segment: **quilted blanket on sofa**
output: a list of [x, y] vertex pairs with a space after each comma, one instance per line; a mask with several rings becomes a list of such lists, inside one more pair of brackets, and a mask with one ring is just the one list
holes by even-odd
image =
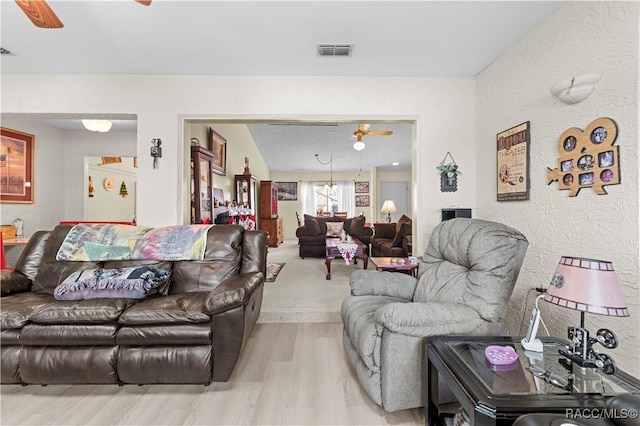
[[207, 233], [212, 225], [181, 225], [159, 228], [148, 228], [125, 225], [105, 224], [78, 224], [71, 229], [57, 252], [56, 260], [61, 261], [93, 261], [116, 260], [202, 260], [206, 249]]

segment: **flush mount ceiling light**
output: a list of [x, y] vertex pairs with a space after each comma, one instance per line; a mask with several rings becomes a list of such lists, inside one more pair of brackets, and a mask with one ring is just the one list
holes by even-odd
[[108, 132], [112, 126], [112, 122], [108, 120], [81, 119], [82, 123], [87, 130], [97, 132]]
[[601, 76], [599, 73], [591, 73], [563, 80], [553, 85], [550, 89], [551, 94], [558, 98], [563, 102], [569, 104], [573, 104], [581, 102], [587, 98], [595, 89], [595, 84], [600, 80]]

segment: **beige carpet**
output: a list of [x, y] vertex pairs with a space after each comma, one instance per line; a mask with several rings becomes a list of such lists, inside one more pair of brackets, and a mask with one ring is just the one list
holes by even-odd
[[282, 269], [275, 282], [269, 282], [265, 283], [263, 302], [260, 316], [258, 322], [263, 323], [286, 322], [341, 322], [340, 313], [340, 308], [342, 301], [349, 293], [348, 279], [351, 273], [355, 270], [363, 267], [362, 261], [358, 260], [358, 265], [346, 265], [344, 261], [339, 259], [333, 260], [331, 264], [332, 274], [331, 280], [326, 280], [326, 267], [324, 258], [309, 258], [301, 259], [298, 255], [297, 239], [287, 240], [277, 248], [269, 248], [267, 263], [286, 262], [286, 266]]

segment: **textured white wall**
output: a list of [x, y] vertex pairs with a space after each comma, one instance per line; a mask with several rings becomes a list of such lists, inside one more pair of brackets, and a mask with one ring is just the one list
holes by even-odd
[[[548, 286], [561, 255], [580, 256], [613, 261], [631, 314], [630, 318], [615, 318], [588, 314], [586, 323], [591, 332], [603, 327], [609, 328], [618, 334], [622, 342], [619, 348], [609, 352], [620, 367], [637, 376], [640, 371], [638, 356], [640, 352], [639, 332], [640, 326], [638, 264], [639, 259], [638, 124], [638, 30], [639, 4], [623, 2], [570, 2], [477, 77], [477, 184], [478, 216], [506, 223], [523, 232], [529, 240], [530, 245], [506, 321], [509, 331], [515, 335], [524, 333], [535, 295], [529, 289]], [[619, 129], [617, 144], [620, 148], [622, 184], [606, 187], [608, 195], [596, 195], [592, 189], [583, 189], [576, 197], [568, 198], [568, 191], [558, 191], [556, 182], [547, 186], [547, 167], [556, 168], [558, 155], [556, 143], [562, 132], [571, 127], [585, 128], [592, 120], [605, 116], [614, 119]], [[531, 121], [531, 199], [525, 202], [496, 202], [496, 134], [525, 121]], [[567, 105], [552, 98], [548, 88], [561, 79], [590, 72], [602, 72], [602, 78], [593, 94], [581, 104]], [[552, 335], [566, 336], [566, 326], [579, 324], [579, 313], [540, 301], [543, 315]], [[520, 328], [525, 317], [525, 328]]]

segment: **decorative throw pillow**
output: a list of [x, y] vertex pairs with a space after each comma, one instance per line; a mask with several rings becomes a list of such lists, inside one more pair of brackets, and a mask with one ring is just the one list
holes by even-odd
[[412, 231], [412, 222], [410, 221], [408, 222], [403, 222], [400, 227], [400, 230], [396, 234], [392, 242], [392, 247], [401, 247], [404, 239], [406, 235], [411, 235]]
[[308, 230], [310, 236], [318, 236], [322, 235], [321, 230], [320, 224], [318, 220], [314, 217], [309, 215], [304, 214], [304, 224], [305, 226]]
[[365, 218], [364, 216], [358, 216], [351, 219], [348, 228], [348, 234], [352, 236], [358, 237], [362, 236], [364, 230]]
[[92, 269], [77, 271], [68, 276], [65, 280], [54, 289], [54, 297], [58, 300], [80, 300], [96, 298], [119, 298], [142, 299], [149, 295], [159, 292], [164, 284], [168, 284], [171, 273], [171, 267], [154, 268], [147, 266], [110, 269]]
[[342, 232], [344, 228], [343, 227], [343, 222], [341, 221], [339, 222], [326, 222], [327, 230], [327, 231], [326, 235], [331, 236], [339, 236]]
[[398, 220], [396, 223], [396, 234], [401, 230], [402, 224], [407, 222], [411, 222], [411, 218], [407, 217], [406, 215], [402, 215]]

